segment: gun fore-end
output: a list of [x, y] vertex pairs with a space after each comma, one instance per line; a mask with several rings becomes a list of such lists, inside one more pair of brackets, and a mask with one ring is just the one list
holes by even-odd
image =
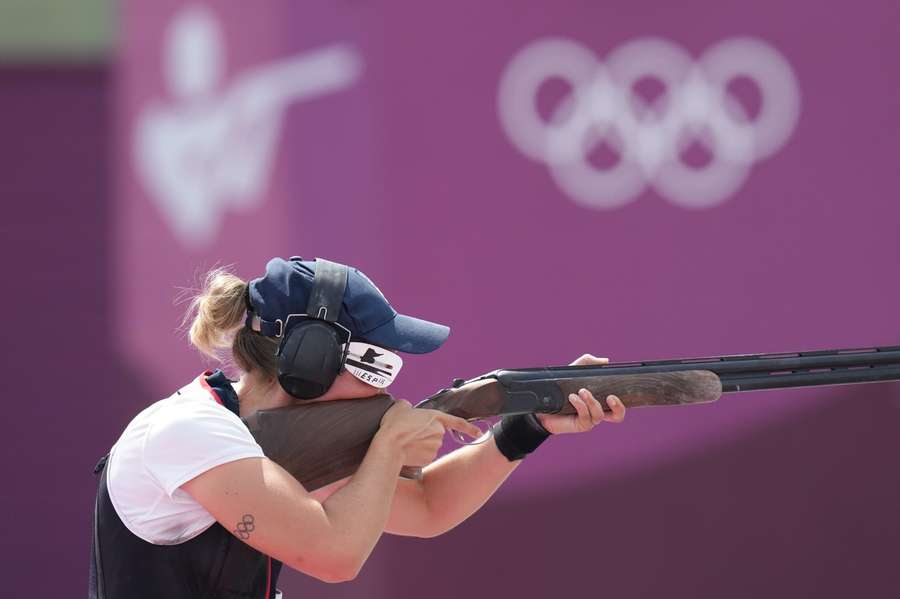
[[[651, 406], [671, 406], [714, 402], [722, 395], [722, 384], [718, 375], [706, 369], [646, 374], [611, 375], [583, 378], [560, 379], [557, 384], [561, 392], [567, 397], [583, 388], [588, 389], [600, 403], [605, 411], [610, 412], [605, 400], [608, 395], [615, 395], [629, 408]], [[567, 400], [559, 414], [573, 414], [577, 411]]]

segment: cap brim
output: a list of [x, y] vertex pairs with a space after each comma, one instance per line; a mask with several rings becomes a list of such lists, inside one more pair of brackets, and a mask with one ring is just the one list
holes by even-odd
[[448, 338], [450, 331], [449, 327], [428, 321], [400, 314], [397, 314], [393, 319], [362, 335], [368, 340], [378, 345], [398, 351], [415, 354], [424, 354], [438, 349]]

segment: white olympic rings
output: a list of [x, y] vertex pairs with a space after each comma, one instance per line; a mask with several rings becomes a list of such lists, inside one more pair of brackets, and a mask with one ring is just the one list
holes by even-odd
[[[776, 49], [759, 39], [742, 37], [724, 40], [711, 46], [696, 62], [678, 44], [659, 38], [638, 38], [617, 48], [601, 64], [589, 49], [571, 40], [558, 38], [539, 39], [525, 47], [513, 57], [502, 75], [498, 93], [498, 111], [501, 124], [512, 143], [527, 157], [546, 164], [558, 185], [578, 203], [595, 208], [617, 208], [635, 199], [649, 185], [678, 206], [700, 208], [716, 205], [731, 196], [745, 180], [753, 163], [776, 153], [791, 136], [800, 112], [800, 91], [791, 65]], [[537, 98], [542, 86], [556, 78], [571, 87], [571, 91], [546, 120], [539, 114]], [[749, 80], [759, 89], [760, 109], [753, 119], [728, 88], [741, 77]], [[590, 151], [603, 143], [617, 156], [614, 165], [601, 169], [590, 163]], [[697, 142], [711, 155], [707, 163], [699, 167], [686, 164], [682, 154]], [[645, 78], [662, 83], [663, 91], [650, 102], [634, 89]]]

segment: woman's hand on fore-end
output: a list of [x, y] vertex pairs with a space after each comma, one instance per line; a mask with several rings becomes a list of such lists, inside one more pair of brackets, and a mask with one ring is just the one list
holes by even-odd
[[[601, 422], [619, 423], [624, 420], [626, 408], [619, 398], [613, 395], [609, 395], [604, 399], [612, 413], [605, 413], [600, 403], [588, 389], [582, 389], [576, 394], [570, 394], [568, 400], [576, 410], [576, 415], [535, 414], [541, 424], [548, 432], [555, 434], [586, 432]], [[608, 358], [601, 358], [585, 353], [570, 365], [599, 365], [609, 363]]]

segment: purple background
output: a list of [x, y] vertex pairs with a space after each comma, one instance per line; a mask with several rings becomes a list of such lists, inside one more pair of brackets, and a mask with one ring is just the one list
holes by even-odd
[[[240, 275], [256, 276], [270, 255], [321, 255], [360, 266], [401, 310], [450, 324], [455, 333], [436, 355], [410, 358], [396, 394], [417, 400], [450, 380], [499, 367], [562, 363], [588, 350], [617, 360], [898, 343], [896, 323], [900, 156], [900, 35], [895, 2], [776, 3], [498, 3], [261, 2], [253, 12], [236, 0], [214, 3], [228, 42], [228, 74], [335, 41], [350, 42], [364, 58], [364, 73], [351, 88], [288, 108], [263, 209], [249, 215], [230, 214], [214, 246], [201, 251], [182, 247], [169, 233], [132, 173], [132, 118], [144, 101], [165, 97], [160, 74], [160, 35], [179, 3], [135, 0], [123, 3], [121, 53], [115, 68], [55, 69], [19, 68], [0, 71], [3, 253], [11, 287], [6, 295], [11, 320], [4, 360], [13, 404], [3, 461], [9, 477], [0, 498], [11, 521], [0, 545], [6, 563], [21, 562], [7, 588], [10, 595], [83, 592], [95, 480], [89, 471], [134, 413], [206, 367], [175, 330], [183, 307], [172, 303], [178, 289], [214, 263], [235, 263]], [[895, 596], [900, 577], [891, 560], [900, 531], [896, 469], [900, 399], [897, 385], [737, 395], [697, 409], [633, 411], [624, 425], [555, 440], [529, 459], [481, 512], [449, 534], [429, 541], [385, 537], [357, 581], [334, 587], [291, 572], [281, 579], [287, 596], [451, 596], [508, 592], [524, 597], [598, 592], [634, 597]], [[586, 211], [561, 194], [545, 168], [519, 155], [500, 129], [495, 107], [499, 74], [514, 53], [535, 38], [563, 34], [604, 55], [625, 41], [650, 33], [676, 41], [696, 56], [719, 39], [748, 34], [766, 39], [791, 61], [802, 91], [801, 119], [785, 148], [756, 166], [738, 193], [718, 208], [687, 212], [650, 191], [618, 211]]]

